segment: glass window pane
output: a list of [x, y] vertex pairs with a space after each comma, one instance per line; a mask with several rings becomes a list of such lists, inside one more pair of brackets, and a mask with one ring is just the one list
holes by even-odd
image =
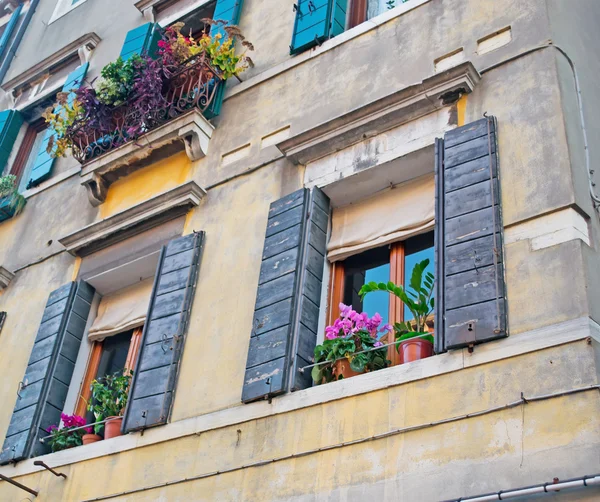
[[37, 134], [34, 142], [26, 162], [25, 167], [22, 173], [20, 182], [19, 183], [19, 192], [23, 192], [26, 188], [29, 181], [32, 169], [41, 147], [42, 142], [45, 136], [46, 130], [42, 130]]
[[132, 331], [129, 331], [106, 338], [103, 343], [102, 352], [96, 378], [100, 378], [104, 376], [113, 374], [124, 369], [131, 341]]
[[[383, 320], [382, 324], [387, 324], [389, 316], [389, 294], [385, 292], [375, 292], [368, 295], [363, 303], [358, 294], [362, 286], [367, 282], [388, 282], [390, 276], [389, 247], [384, 247], [370, 250], [347, 259], [344, 263], [345, 269], [345, 276], [344, 303], [351, 306], [358, 312], [366, 312], [371, 318], [376, 312], [380, 314]], [[337, 305], [332, 307], [337, 309]]]
[[[405, 288], [409, 285], [412, 272], [415, 265], [420, 262], [426, 259], [431, 260], [426, 270], [435, 275], [434, 268], [434, 238], [433, 231], [407, 240], [405, 243]], [[407, 321], [414, 318], [409, 309], [405, 306], [404, 315], [404, 319]]]
[[[390, 7], [390, 0], [368, 0], [367, 5], [367, 19], [370, 19], [379, 15], [387, 11]], [[394, 3], [397, 4], [402, 3], [401, 0], [398, 0]]]

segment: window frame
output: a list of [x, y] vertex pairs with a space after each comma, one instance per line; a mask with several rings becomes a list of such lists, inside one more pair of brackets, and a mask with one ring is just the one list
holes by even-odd
[[9, 174], [15, 175], [17, 179], [17, 186], [21, 185], [23, 176], [28, 162], [32, 153], [35, 142], [39, 134], [45, 131], [48, 127], [45, 119], [40, 118], [32, 122], [26, 124], [27, 128], [19, 146], [17, 153], [10, 169]]
[[49, 21], [48, 24], [51, 24], [59, 19], [74, 9], [88, 1], [86, 0], [79, 0], [73, 3], [73, 0], [58, 0], [57, 4]]

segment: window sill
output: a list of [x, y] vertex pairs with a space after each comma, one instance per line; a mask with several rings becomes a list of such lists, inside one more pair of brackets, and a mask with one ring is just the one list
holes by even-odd
[[[478, 346], [471, 355], [466, 348], [435, 356], [408, 364], [393, 367], [325, 385], [318, 386], [277, 397], [270, 402], [262, 401], [228, 408], [211, 413], [170, 423], [164, 426], [147, 429], [144, 433], [133, 433], [88, 445], [84, 448], [76, 448], [46, 455], [38, 458], [54, 468], [72, 464], [201, 433], [293, 411], [388, 388], [501, 360], [592, 337], [600, 342], [600, 326], [587, 317], [583, 317], [523, 333], [501, 340]], [[34, 459], [20, 461], [17, 465], [0, 467], [0, 474], [11, 477], [24, 476], [44, 469], [33, 465]]]

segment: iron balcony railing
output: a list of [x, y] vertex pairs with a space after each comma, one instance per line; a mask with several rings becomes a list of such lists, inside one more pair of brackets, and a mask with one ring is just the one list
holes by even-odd
[[94, 126], [90, 126], [90, 121], [85, 117], [73, 125], [68, 133], [72, 140], [72, 154], [82, 165], [125, 144], [135, 141], [141, 136], [191, 110], [196, 107], [209, 118], [217, 114], [214, 110], [219, 109], [224, 83], [221, 71], [211, 65], [204, 52], [174, 68], [163, 68], [163, 86], [161, 94], [160, 105], [145, 109], [139, 106], [132, 106], [133, 99], [111, 109], [104, 120], [94, 120]]

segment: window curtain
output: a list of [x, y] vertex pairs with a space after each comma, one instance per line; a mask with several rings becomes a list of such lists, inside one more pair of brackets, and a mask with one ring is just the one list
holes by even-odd
[[101, 341], [108, 337], [140, 326], [144, 324], [150, 300], [154, 278], [150, 278], [103, 297], [99, 305], [97, 315], [87, 335], [90, 341]]
[[342, 260], [359, 253], [432, 230], [434, 227], [435, 207], [434, 177], [433, 173], [386, 189], [356, 203], [333, 209], [331, 237], [328, 244], [328, 258], [330, 262]]

